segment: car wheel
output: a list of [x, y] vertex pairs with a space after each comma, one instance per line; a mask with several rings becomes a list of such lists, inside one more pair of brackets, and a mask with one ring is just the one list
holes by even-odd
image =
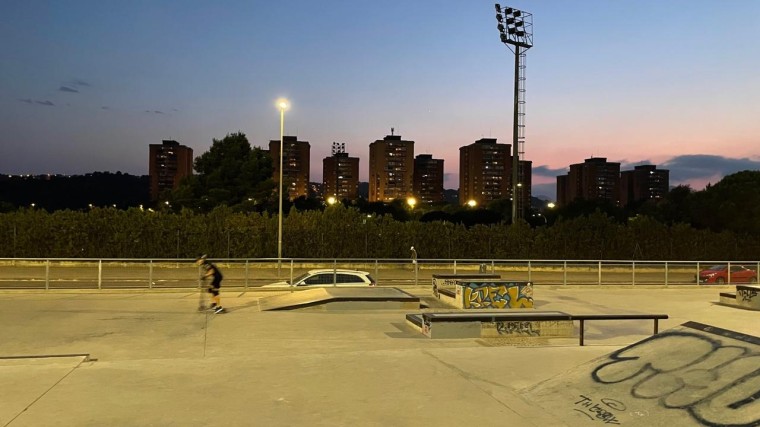
[[716, 279], [716, 284], [721, 285], [723, 285], [725, 283], [725, 279], [721, 277], [720, 277]]
[[756, 277], [752, 277], [751, 279], [750, 277], [749, 283], [753, 284], [757, 284], [757, 282], [758, 282]]

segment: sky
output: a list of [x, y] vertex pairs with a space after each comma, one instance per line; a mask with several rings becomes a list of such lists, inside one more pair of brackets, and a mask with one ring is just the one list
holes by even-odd
[[[445, 188], [458, 188], [458, 148], [487, 136], [511, 144], [514, 56], [500, 41], [493, 2], [476, 0], [280, 1], [112, 0], [83, 1], [1, 0], [0, 15], [0, 174], [79, 174], [102, 171], [147, 175], [149, 145], [171, 138], [194, 149], [196, 157], [209, 149], [213, 140], [238, 131], [245, 133], [253, 146], [268, 148], [268, 141], [279, 139], [280, 114], [274, 102], [284, 96], [292, 106], [285, 114], [285, 133], [311, 143], [311, 181], [322, 181], [321, 159], [330, 155], [333, 142], [345, 143], [348, 154], [360, 158], [360, 180], [367, 181], [369, 144], [392, 132], [415, 142], [415, 153], [444, 159]], [[525, 159], [533, 161], [533, 194], [554, 199], [556, 176], [568, 173], [569, 165], [591, 157], [605, 157], [625, 170], [644, 163], [670, 170], [671, 185], [687, 184], [698, 190], [732, 172], [760, 169], [760, 2], [752, 0], [721, 2], [697, 0], [516, 0], [501, 3], [533, 14], [533, 45], [526, 56]]]

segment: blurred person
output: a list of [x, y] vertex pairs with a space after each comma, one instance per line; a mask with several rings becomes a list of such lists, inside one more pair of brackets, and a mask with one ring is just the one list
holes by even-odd
[[211, 277], [211, 282], [208, 287], [208, 293], [211, 294], [211, 300], [212, 302], [209, 309], [214, 311], [216, 313], [224, 313], [226, 311], [221, 305], [219, 292], [223, 276], [218, 267], [209, 261], [208, 260], [205, 254], [197, 258], [196, 264], [204, 269], [203, 278], [205, 280]]

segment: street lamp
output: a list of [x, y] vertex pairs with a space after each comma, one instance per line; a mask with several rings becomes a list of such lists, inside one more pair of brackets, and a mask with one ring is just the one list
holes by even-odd
[[416, 198], [412, 197], [408, 197], [410, 198], [407, 198], [407, 203], [410, 207], [412, 210], [416, 206], [417, 202]]
[[279, 173], [279, 189], [278, 196], [279, 200], [278, 207], [278, 269], [281, 263], [282, 253], [282, 241], [283, 201], [283, 170], [284, 136], [284, 118], [285, 110], [289, 108], [289, 103], [285, 98], [277, 100], [277, 105], [280, 110], [280, 138]]

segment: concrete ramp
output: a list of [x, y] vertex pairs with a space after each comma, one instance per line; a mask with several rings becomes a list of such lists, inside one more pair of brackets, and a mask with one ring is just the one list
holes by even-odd
[[7, 426], [34, 404], [84, 362], [88, 360], [88, 355], [52, 355], [50, 356], [18, 356], [0, 357], [0, 390], [2, 390], [2, 397], [0, 401], [0, 426]]
[[590, 426], [606, 424], [647, 427], [654, 426], [760, 426], [760, 338], [693, 322], [689, 322], [651, 337], [580, 366], [566, 373], [524, 390], [522, 394], [528, 399], [561, 419], [570, 426]]
[[262, 298], [259, 302], [262, 311], [303, 309], [338, 310], [387, 309], [420, 309], [420, 299], [397, 288], [361, 287], [325, 287], [302, 290], [295, 290], [285, 294]]

